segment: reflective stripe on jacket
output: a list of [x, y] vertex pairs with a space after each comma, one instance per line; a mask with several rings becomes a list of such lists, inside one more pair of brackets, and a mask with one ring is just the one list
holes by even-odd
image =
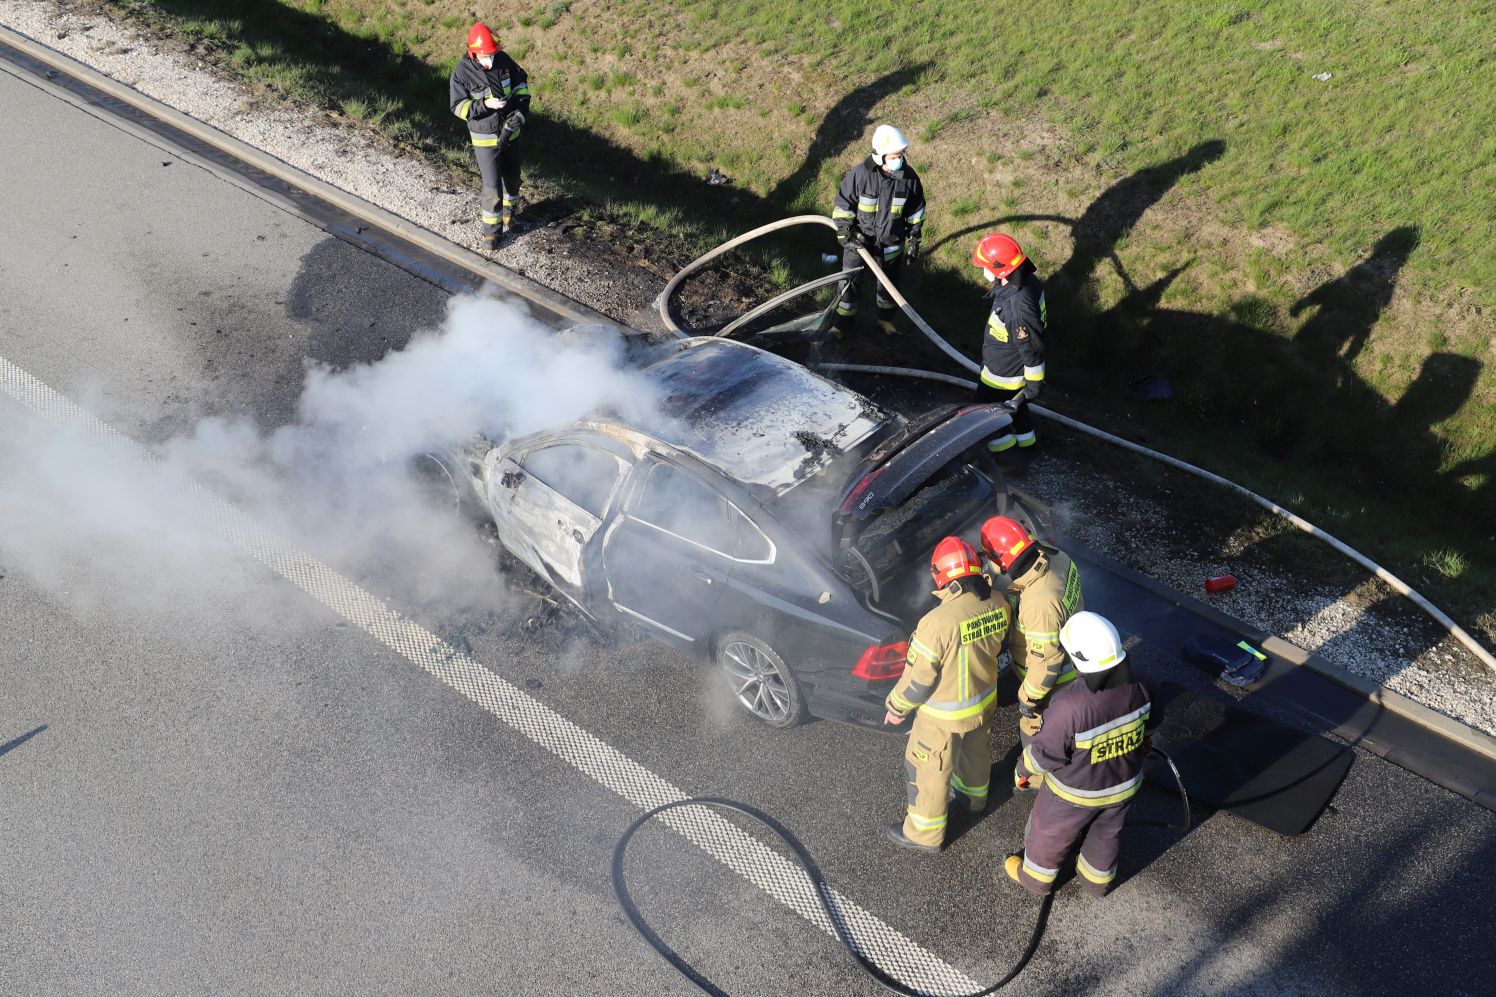
[[[501, 51], [495, 55], [493, 68], [486, 70], [472, 57], [462, 57], [453, 69], [449, 83], [449, 105], [455, 116], [466, 120], [474, 145], [494, 145], [506, 122], [517, 112], [520, 116], [517, 124], [522, 125], [529, 114], [530, 96], [526, 72], [509, 56]], [[488, 108], [483, 101], [488, 97], [503, 98], [507, 104], [501, 109]], [[518, 127], [510, 126], [511, 140], [518, 135]]]
[[1044, 713], [1043, 726], [1024, 749], [1016, 770], [1021, 777], [1044, 773], [1043, 788], [1070, 805], [1091, 808], [1109, 807], [1128, 801], [1143, 783], [1144, 739], [1161, 721], [1151, 708], [1157, 696], [1150, 680], [1136, 677], [1132, 683], [1093, 693], [1080, 681], [1055, 690]]
[[984, 599], [967, 590], [951, 597], [946, 589], [941, 592], [942, 603], [922, 618], [910, 640], [905, 672], [885, 701], [888, 709], [901, 716], [916, 710], [928, 721], [954, 733], [977, 729], [996, 708], [999, 656], [1011, 621], [1006, 601], [996, 596]]
[[1010, 585], [1007, 595], [1014, 608], [1015, 625], [1009, 635], [1008, 645], [1016, 675], [1025, 684], [1028, 700], [1038, 702], [1054, 688], [1074, 680], [1076, 674], [1059, 642], [1059, 631], [1073, 614], [1084, 609], [1080, 569], [1064, 551], [1045, 549], [1028, 571]]
[[981, 380], [992, 388], [1015, 390], [1023, 387], [1027, 381], [1043, 381], [1045, 377], [1045, 352], [1042, 338], [1047, 328], [1047, 306], [1043, 284], [1028, 260], [1020, 268], [1022, 282], [995, 286], [992, 292], [993, 302], [983, 340]]
[[902, 247], [905, 239], [919, 240], [925, 214], [925, 204], [921, 181], [913, 168], [906, 163], [898, 174], [889, 174], [870, 157], [850, 171], [842, 180], [835, 198], [832, 215], [839, 232], [846, 232], [855, 225], [870, 245]]

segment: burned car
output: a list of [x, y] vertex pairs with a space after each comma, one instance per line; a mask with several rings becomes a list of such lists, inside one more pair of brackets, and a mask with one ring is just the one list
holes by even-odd
[[995, 405], [947, 406], [913, 421], [886, 412], [863, 395], [760, 348], [705, 336], [673, 342], [651, 354], [642, 374], [661, 399], [653, 415], [628, 421], [603, 412], [551, 431], [426, 454], [463, 505], [492, 520], [500, 543], [602, 628], [639, 631], [716, 664], [739, 706], [771, 727], [790, 727], [811, 715], [871, 726], [881, 723], [883, 698], [904, 668], [906, 636], [919, 616], [933, 606], [927, 560], [936, 541], [950, 533], [972, 540], [985, 517], [1007, 513], [1049, 533], [1042, 511], [1011, 495], [982, 445], [1010, 419], [1007, 410]]

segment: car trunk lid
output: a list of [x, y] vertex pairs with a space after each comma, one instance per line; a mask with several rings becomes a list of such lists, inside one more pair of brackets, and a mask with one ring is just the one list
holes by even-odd
[[883, 441], [864, 458], [837, 498], [833, 529], [839, 549], [855, 538], [861, 527], [881, 513], [899, 505], [944, 468], [968, 450], [994, 436], [1011, 423], [1011, 412], [999, 404], [958, 407], [946, 406], [928, 413]]

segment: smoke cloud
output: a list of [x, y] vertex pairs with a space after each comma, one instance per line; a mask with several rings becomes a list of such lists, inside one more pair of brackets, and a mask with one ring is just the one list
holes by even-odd
[[[496, 570], [496, 551], [409, 471], [410, 457], [437, 444], [461, 444], [478, 432], [495, 440], [559, 426], [603, 406], [636, 416], [655, 405], [644, 380], [626, 362], [623, 338], [615, 331], [582, 328], [558, 336], [513, 304], [482, 296], [454, 298], [442, 327], [415, 335], [406, 347], [375, 362], [342, 369], [308, 367], [295, 421], [267, 433], [248, 421], [204, 417], [191, 430], [154, 448], [163, 460], [150, 472], [130, 449], [46, 426], [6, 401], [0, 407], [0, 555], [6, 569], [19, 571], [78, 613], [198, 613], [210, 599], [216, 613], [229, 606], [249, 616], [264, 616], [267, 606], [238, 599], [246, 571], [226, 544], [196, 521], [190, 483], [198, 481], [327, 562], [411, 611], [494, 612], [504, 599], [505, 583]], [[117, 413], [122, 407], [103, 385], [97, 389]], [[147, 425], [160, 413], [127, 413]]]

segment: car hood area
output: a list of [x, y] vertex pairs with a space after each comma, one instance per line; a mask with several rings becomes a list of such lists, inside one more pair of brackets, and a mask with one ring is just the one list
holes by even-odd
[[798, 364], [745, 344], [709, 337], [684, 340], [675, 352], [647, 367], [644, 375], [657, 389], [660, 401], [654, 421], [637, 427], [660, 440], [700, 457], [747, 485], [780, 495], [823, 470], [834, 460], [858, 448], [894, 420], [866, 397], [820, 376]]

